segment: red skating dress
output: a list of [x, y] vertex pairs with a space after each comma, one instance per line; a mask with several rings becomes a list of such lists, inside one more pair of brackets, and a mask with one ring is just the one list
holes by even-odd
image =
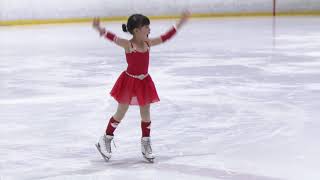
[[[133, 51], [129, 53], [126, 53], [126, 59], [128, 66], [126, 71], [122, 72], [112, 89], [110, 93], [112, 97], [114, 97], [117, 102], [122, 104], [126, 104], [143, 106], [152, 103], [160, 101], [153, 81], [151, 77], [148, 73], [149, 59], [149, 49], [145, 52]], [[133, 48], [132, 43], [131, 46]]]

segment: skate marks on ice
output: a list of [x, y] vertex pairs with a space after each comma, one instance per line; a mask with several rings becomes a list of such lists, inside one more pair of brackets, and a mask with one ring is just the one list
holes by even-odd
[[195, 159], [201, 157], [206, 157], [212, 155], [216, 155], [216, 153], [190, 153], [182, 154], [180, 153], [176, 155], [162, 156], [157, 156], [158, 162], [153, 166], [158, 169], [156, 170], [167, 172], [169, 171], [176, 172], [184, 174], [194, 175], [202, 177], [216, 178], [222, 180], [285, 180], [283, 179], [274, 177], [270, 177], [251, 173], [239, 172], [231, 170], [224, 168], [218, 168], [210, 167], [206, 168], [202, 167], [196, 165], [182, 164], [184, 162], [178, 163], [170, 163], [166, 161], [168, 161], [173, 162], [169, 160], [177, 160], [178, 162], [178, 158], [181, 158], [194, 157]]
[[74, 170], [64, 170], [56, 171], [55, 173], [47, 174], [48, 175], [41, 174], [30, 176], [24, 177], [25, 180], [46, 179], [68, 179], [68, 178], [72, 179], [73, 176], [81, 177], [82, 176], [89, 176], [102, 173], [107, 173], [110, 171], [111, 175], [112, 174], [112, 170], [117, 169], [121, 170], [128, 169], [134, 169], [140, 164], [150, 164], [142, 159], [142, 157], [141, 156], [139, 161], [138, 158], [124, 158], [120, 160], [117, 160], [111, 159], [107, 162], [103, 159], [102, 158], [100, 154], [96, 156], [99, 157], [89, 161], [87, 166], [77, 168]]
[[132, 157], [125, 157], [120, 159], [120, 158], [113, 157], [107, 162], [103, 159], [102, 158], [100, 154], [99, 155], [98, 153], [97, 158], [89, 160], [89, 165], [73, 170], [60, 171], [57, 173], [49, 175], [43, 176], [36, 176], [25, 178], [26, 180], [43, 179], [48, 179], [46, 178], [53, 179], [69, 179], [66, 177], [71, 177], [75, 176], [79, 177], [84, 176], [84, 177], [89, 176], [94, 176], [95, 174], [108, 173], [110, 172], [110, 178], [114, 177], [114, 173], [113, 175], [114, 170], [120, 170], [116, 172], [119, 172], [123, 170], [134, 170], [143, 169], [150, 166], [152, 169], [155, 163], [150, 163], [145, 160], [144, 160], [142, 156]]
[[28, 180], [35, 179], [61, 179], [76, 176], [81, 179], [95, 174], [106, 174], [110, 173], [108, 178], [116, 177], [116, 173], [115, 175], [114, 172], [121, 172], [124, 170], [139, 173], [146, 170], [157, 171], [157, 173], [166, 174], [188, 175], [197, 176], [201, 179], [201, 177], [206, 178], [215, 178], [221, 180], [285, 180], [280, 178], [270, 177], [249, 173], [244, 173], [220, 168], [202, 167], [184, 164], [176, 163], [170, 163], [166, 161], [177, 159], [175, 158], [182, 158], [186, 156], [206, 156], [211, 154], [203, 154], [188, 154], [172, 156], [157, 156], [155, 163], [150, 163], [144, 160], [141, 156], [129, 157], [125, 157], [119, 158], [115, 157], [106, 163], [103, 159], [92, 159], [89, 161], [89, 165], [76, 170], [60, 171], [59, 173], [50, 175], [44, 176], [29, 177]]
[[163, 170], [166, 171], [174, 171], [179, 172], [185, 174], [196, 175], [204, 177], [218, 178], [222, 180], [285, 180], [283, 179], [277, 178], [258, 175], [246, 173], [237, 172], [211, 168], [206, 168], [194, 166], [179, 164], [173, 164], [164, 163], [157, 165], [157, 169], [161, 171]]
[[[73, 170], [61, 170], [55, 173], [44, 175], [36, 175], [23, 178], [27, 180], [42, 179], [61, 179], [66, 177], [77, 176], [89, 176], [97, 174], [106, 173], [111, 173], [109, 177], [113, 177], [112, 171], [123, 172], [121, 171], [125, 170], [141, 171], [145, 169], [158, 171], [159, 169], [162, 173], [169, 174], [169, 173], [190, 174], [188, 171], [184, 172], [177, 169], [171, 168], [166, 169], [166, 165], [171, 163], [167, 162], [178, 158], [189, 157], [200, 157], [209, 155], [213, 155], [215, 153], [206, 153], [180, 154], [182, 153], [168, 155], [164, 156], [159, 154], [155, 159], [154, 163], [150, 163], [145, 160], [142, 155], [138, 154], [133, 155], [132, 153], [126, 154], [122, 157], [118, 157], [115, 155], [107, 162], [103, 159], [97, 150], [94, 151], [96, 152], [92, 151], [93, 157], [89, 157], [88, 165], [81, 167], [79, 167]], [[202, 174], [192, 174], [195, 175], [213, 177], [209, 174], [204, 173]], [[170, 165], [178, 168], [179, 168], [179, 165]], [[192, 169], [197, 169], [195, 165]]]
[[[164, 163], [161, 161], [153, 163], [149, 163], [143, 160], [137, 160], [137, 158], [126, 158], [110, 161], [107, 163], [102, 160], [91, 160], [92, 165], [85, 168], [74, 171], [66, 171], [59, 174], [53, 176], [41, 177], [41, 178], [47, 178], [60, 179], [61, 177], [65, 177], [77, 175], [84, 176], [90, 175], [101, 172], [119, 170], [132, 170], [136, 171], [147, 170], [156, 170], [159, 172], [157, 173], [166, 174], [176, 173], [180, 174], [196, 176], [207, 178], [216, 178], [222, 180], [284, 180], [284, 179], [253, 174], [247, 173], [237, 172], [228, 170], [212, 168], [207, 168], [189, 165], [183, 164], [168, 163]], [[109, 177], [113, 177], [112, 173]]]

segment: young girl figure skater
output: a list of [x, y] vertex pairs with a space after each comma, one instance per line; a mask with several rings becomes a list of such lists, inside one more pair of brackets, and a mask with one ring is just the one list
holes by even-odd
[[108, 161], [111, 157], [112, 153], [111, 146], [111, 142], [113, 139], [115, 130], [125, 115], [130, 105], [139, 105], [140, 109], [142, 134], [141, 143], [141, 151], [144, 158], [151, 162], [152, 162], [155, 157], [152, 152], [150, 134], [151, 127], [150, 108], [150, 104], [160, 101], [153, 81], [148, 72], [150, 47], [163, 43], [172, 38], [185, 22], [186, 22], [190, 15], [189, 11], [185, 11], [178, 22], [164, 34], [155, 38], [149, 38], [150, 30], [150, 22], [149, 18], [141, 14], [134, 14], [129, 17], [127, 24], [123, 24], [122, 28], [124, 32], [129, 32], [133, 37], [129, 40], [118, 37], [113, 33], [100, 26], [100, 21], [98, 17], [93, 20], [93, 28], [103, 37], [109, 40], [124, 49], [128, 66], [126, 70], [120, 75], [110, 93], [111, 95], [118, 103], [117, 111], [110, 119], [104, 134], [99, 140], [96, 146], [99, 151], [105, 160]]

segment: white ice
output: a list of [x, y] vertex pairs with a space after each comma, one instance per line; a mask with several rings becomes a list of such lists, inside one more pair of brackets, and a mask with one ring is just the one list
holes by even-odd
[[[275, 20], [266, 16], [265, 18], [240, 18], [194, 19], [181, 30], [176, 37], [165, 44], [152, 48], [149, 71], [156, 85], [161, 101], [151, 106], [153, 150], [157, 156], [155, 164], [144, 163], [140, 151], [140, 117], [138, 107], [132, 106], [116, 131], [115, 141], [117, 146], [109, 163], [104, 162], [93, 146], [103, 133], [108, 119], [115, 112], [117, 104], [108, 94], [118, 76], [126, 67], [124, 50], [97, 36], [89, 23], [74, 24], [9, 27], [0, 27], [0, 180], [28, 180], [45, 179], [49, 180], [74, 179], [80, 180], [95, 179], [135, 180], [166, 179], [202, 180], [320, 180], [320, 152], [319, 130], [320, 84], [320, 17], [282, 17]], [[151, 21], [152, 36], [159, 35], [171, 26], [174, 20], [167, 21]], [[131, 37], [121, 32], [121, 22], [105, 23], [108, 29], [125, 38]]]

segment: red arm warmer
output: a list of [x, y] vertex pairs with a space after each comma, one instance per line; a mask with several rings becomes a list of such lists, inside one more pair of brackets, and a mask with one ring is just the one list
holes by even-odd
[[116, 35], [111, 32], [107, 31], [106, 35], [105, 33], [105, 38], [109, 39], [111, 41], [115, 41], [117, 37]]
[[172, 27], [169, 31], [162, 35], [161, 36], [162, 42], [164, 42], [173, 37], [176, 33], [177, 32], [175, 27]]

